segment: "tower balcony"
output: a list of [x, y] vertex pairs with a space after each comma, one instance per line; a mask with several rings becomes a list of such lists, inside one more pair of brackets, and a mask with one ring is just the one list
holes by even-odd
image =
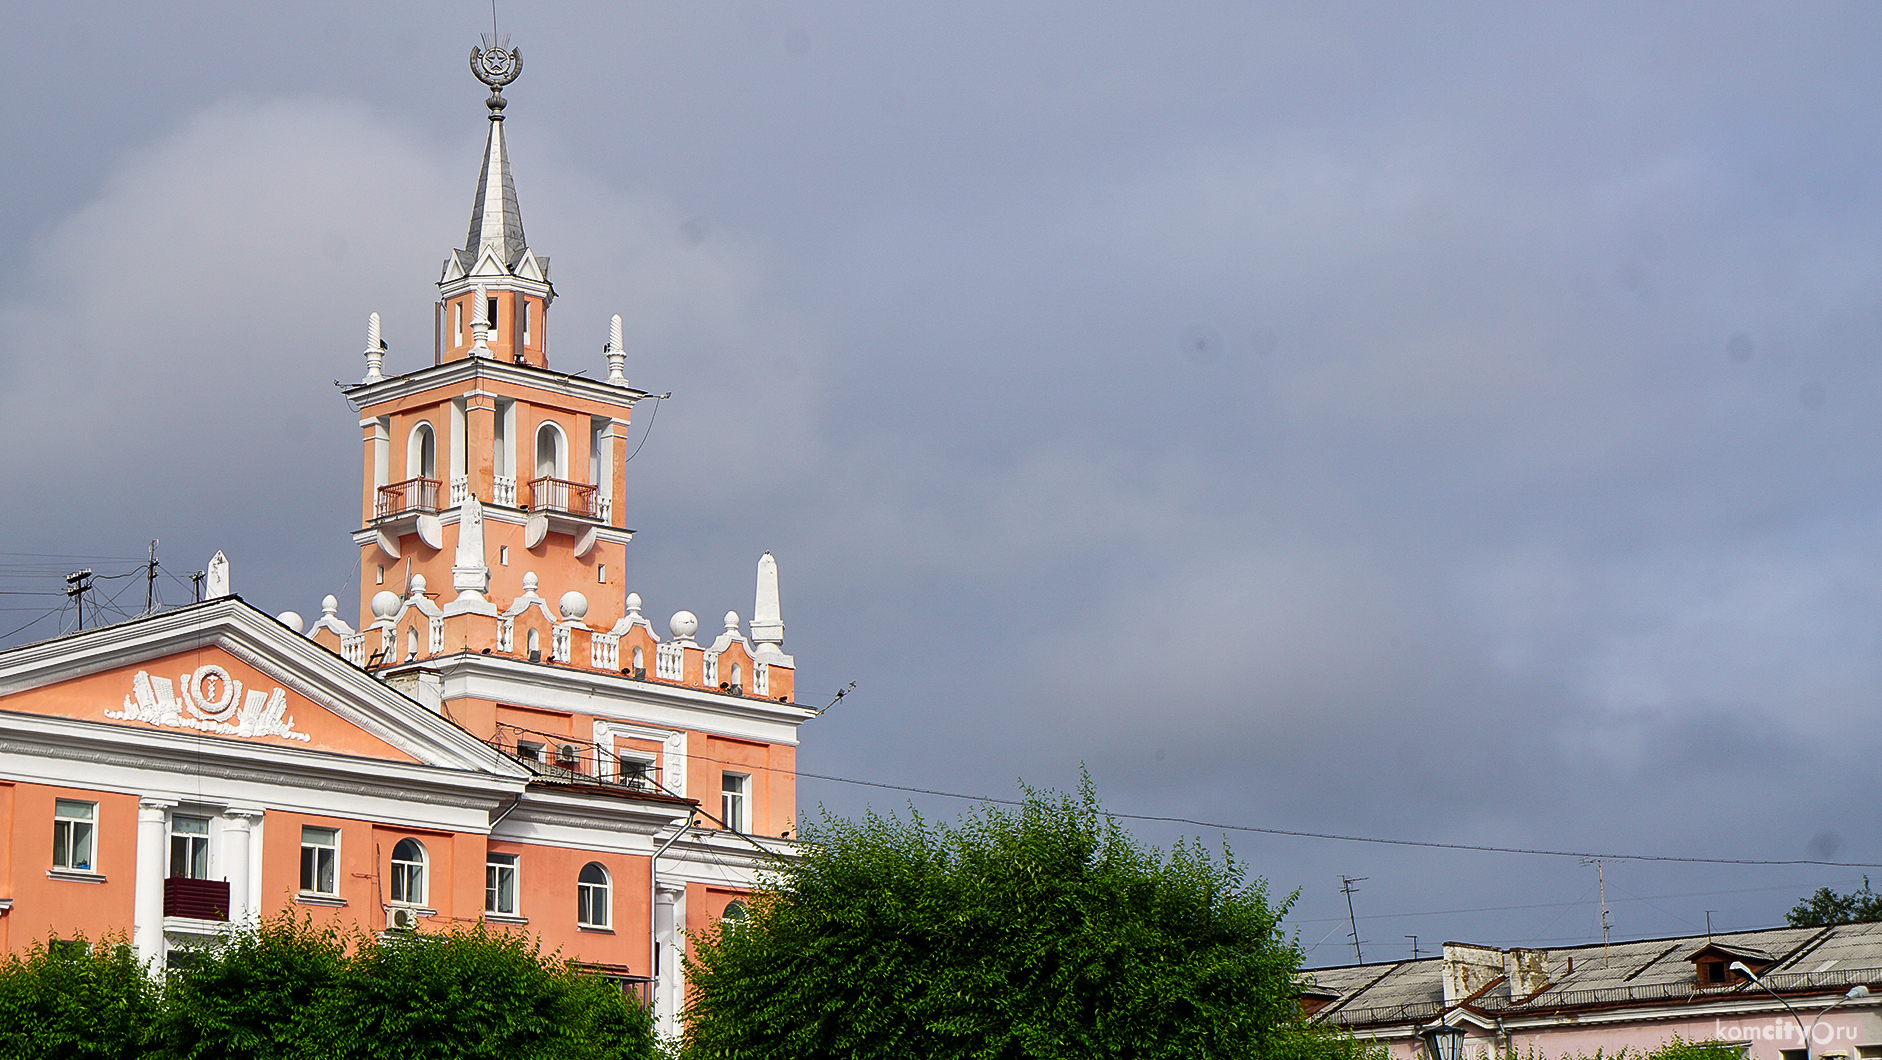
[[605, 520], [608, 515], [606, 502], [608, 498], [599, 496], [597, 485], [550, 477], [540, 477], [529, 481], [529, 510], [537, 512], [563, 514], [585, 519]]
[[376, 495], [374, 514], [375, 521], [410, 515], [436, 513], [439, 509], [440, 480], [420, 477], [378, 487]]

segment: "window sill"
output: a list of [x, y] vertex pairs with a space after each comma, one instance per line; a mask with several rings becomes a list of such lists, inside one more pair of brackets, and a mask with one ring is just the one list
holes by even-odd
[[49, 879], [75, 882], [99, 884], [106, 882], [106, 876], [88, 871], [53, 868], [46, 871]]
[[527, 925], [529, 921], [526, 916], [486, 912], [482, 917], [483, 921], [487, 923], [518, 926]]
[[611, 928], [600, 926], [582, 925], [578, 925], [578, 931], [585, 933], [593, 933], [613, 935], [616, 932]]
[[296, 894], [293, 900], [298, 904], [309, 905], [332, 908], [345, 908], [348, 904], [346, 900], [336, 895], [330, 895], [303, 891]]

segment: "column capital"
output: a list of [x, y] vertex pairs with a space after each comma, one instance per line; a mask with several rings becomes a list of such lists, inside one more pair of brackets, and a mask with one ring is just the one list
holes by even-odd
[[147, 821], [152, 820], [161, 821], [166, 813], [178, 805], [180, 801], [172, 798], [152, 797], [140, 797], [139, 802], [139, 819]]
[[251, 826], [255, 820], [264, 816], [265, 810], [259, 807], [233, 806], [224, 810], [222, 815], [226, 820], [227, 824], [243, 828]]

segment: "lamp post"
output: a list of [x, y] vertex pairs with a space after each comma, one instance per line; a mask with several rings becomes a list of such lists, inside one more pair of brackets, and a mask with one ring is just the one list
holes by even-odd
[[1418, 1037], [1425, 1043], [1429, 1060], [1462, 1060], [1463, 1052], [1463, 1045], [1467, 1032], [1461, 1027], [1444, 1024], [1442, 1021], [1426, 1026], [1418, 1031]]
[[1728, 968], [1742, 973], [1777, 1000], [1790, 1012], [1799, 1027], [1804, 1053], [1804, 1060], [1810, 1060], [1810, 1050], [1814, 1028], [1825, 1014], [1847, 1001], [1870, 997], [1870, 990], [1864, 984], [1853, 987], [1840, 998], [1819, 1012], [1806, 1030], [1800, 1015], [1788, 1002], [1747, 966], [1741, 961], [1733, 961]]

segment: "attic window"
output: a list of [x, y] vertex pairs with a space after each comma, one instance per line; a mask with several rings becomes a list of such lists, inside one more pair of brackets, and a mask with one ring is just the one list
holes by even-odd
[[1728, 970], [1728, 963], [1722, 960], [1701, 962], [1702, 981], [1709, 983], [1725, 983], [1730, 981]]

